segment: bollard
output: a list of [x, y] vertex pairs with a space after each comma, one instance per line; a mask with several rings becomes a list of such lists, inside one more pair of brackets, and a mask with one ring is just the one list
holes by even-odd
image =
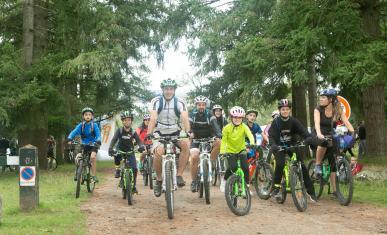
[[39, 185], [38, 162], [38, 151], [36, 147], [31, 145], [23, 146], [19, 151], [19, 201], [20, 207], [22, 211], [29, 211], [38, 207], [39, 201]]

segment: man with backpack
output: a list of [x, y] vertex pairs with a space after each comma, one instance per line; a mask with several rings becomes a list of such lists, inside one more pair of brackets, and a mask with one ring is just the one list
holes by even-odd
[[[211, 113], [207, 108], [208, 99], [203, 96], [199, 96], [195, 98], [195, 107], [190, 114], [190, 123], [193, 133], [193, 139], [209, 138], [210, 137], [215, 136], [215, 128]], [[198, 172], [200, 150], [199, 149], [199, 144], [191, 143], [191, 148], [190, 152], [191, 156], [191, 178], [192, 176], [191, 191], [193, 192], [197, 192], [199, 183], [197, 178]], [[211, 152], [219, 152], [220, 146], [221, 133], [215, 137], [219, 137], [215, 141]]]
[[[181, 131], [180, 122], [183, 124], [184, 129], [188, 135], [192, 135], [189, 121], [187, 108], [185, 102], [181, 99], [175, 96], [175, 92], [177, 85], [175, 81], [171, 79], [166, 79], [161, 82], [162, 95], [154, 98], [151, 102], [150, 113], [151, 117], [148, 129], [148, 135], [153, 135], [154, 131], [156, 135], [167, 136], [179, 136]], [[154, 187], [154, 193], [157, 198], [161, 195], [162, 179], [162, 155], [166, 152], [162, 144], [154, 144], [152, 151], [154, 152], [154, 164], [153, 166], [156, 172], [157, 180], [156, 184]], [[186, 184], [182, 176], [188, 160], [190, 143], [188, 139], [178, 141], [178, 144], [181, 149], [181, 153], [179, 159], [179, 167], [177, 170], [177, 186], [182, 187]]]

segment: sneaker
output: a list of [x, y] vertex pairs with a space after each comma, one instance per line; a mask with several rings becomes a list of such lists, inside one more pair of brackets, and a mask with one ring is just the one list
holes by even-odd
[[316, 163], [314, 170], [314, 171], [316, 174], [317, 175], [321, 175], [322, 173], [321, 165], [317, 165]]
[[310, 193], [312, 194], [307, 193], [307, 194], [309, 197], [310, 201], [316, 203], [318, 200], [316, 196], [317, 195]]
[[223, 178], [221, 178], [220, 190], [223, 194], [225, 192], [226, 180]]
[[274, 188], [274, 189], [271, 194], [271, 197], [278, 198], [282, 197], [281, 196], [280, 192], [280, 188], [276, 188], [278, 187]]
[[118, 167], [118, 169], [116, 169], [114, 177], [116, 178], [120, 178], [121, 171]]
[[100, 182], [99, 181], [97, 177], [98, 176], [92, 176], [92, 180], [96, 183]]
[[192, 193], [194, 193], [198, 191], [198, 181], [197, 180], [193, 180], [191, 184], [191, 189]]
[[176, 176], [177, 184], [180, 188], [181, 187], [185, 186], [186, 182], [183, 180], [182, 176]]
[[156, 197], [160, 197], [162, 188], [162, 181], [156, 181], [156, 184], [154, 186], [154, 194]]

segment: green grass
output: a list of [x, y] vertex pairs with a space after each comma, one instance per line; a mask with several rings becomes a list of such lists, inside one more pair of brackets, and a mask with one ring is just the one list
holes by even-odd
[[[19, 206], [19, 195], [18, 178], [17, 174], [8, 172], [4, 174], [0, 174], [0, 194], [3, 200], [3, 214], [0, 226], [0, 234], [46, 234], [50, 233], [57, 234], [86, 234], [85, 215], [80, 212], [80, 203], [86, 200], [91, 195], [86, 192], [86, 187], [82, 186], [79, 200], [75, 198], [75, 183], [73, 180], [73, 165], [61, 165], [55, 172], [40, 171], [40, 189], [39, 200], [40, 198], [39, 208], [31, 212], [25, 213], [20, 211]], [[98, 170], [112, 166], [112, 162], [98, 162]]]
[[383, 180], [385, 181], [375, 181], [369, 182], [371, 181], [365, 182], [355, 181], [354, 194], [353, 199], [355, 203], [357, 202], [370, 203], [387, 207], [387, 180]]

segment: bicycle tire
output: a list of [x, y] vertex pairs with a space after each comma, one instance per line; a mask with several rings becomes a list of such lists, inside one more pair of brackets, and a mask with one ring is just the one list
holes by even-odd
[[203, 162], [203, 177], [204, 181], [203, 182], [204, 192], [205, 196], [206, 204], [210, 204], [210, 190], [209, 173], [209, 165], [207, 161], [208, 160], [204, 161]]
[[[290, 168], [290, 184], [293, 201], [298, 211], [303, 212], [307, 209], [307, 196], [302, 174], [302, 170], [301, 173], [297, 165], [292, 165]], [[301, 193], [300, 195], [298, 191], [299, 187], [301, 187]], [[301, 196], [300, 198], [297, 196]]]
[[308, 172], [314, 188], [316, 193], [316, 196], [318, 200], [321, 196], [323, 192], [324, 187], [324, 183], [321, 178], [321, 175], [320, 177], [316, 176], [314, 172], [315, 164], [315, 160], [311, 160], [308, 164]]
[[213, 173], [212, 182], [211, 182], [213, 186], [216, 186], [217, 184], [218, 179], [219, 175], [219, 171], [218, 173], [219, 170], [217, 161], [213, 161], [215, 162], [212, 162], [212, 171]]
[[126, 185], [124, 179], [124, 175], [122, 172], [121, 175], [120, 182], [122, 194], [122, 199], [126, 199], [127, 195], [126, 189]]
[[128, 171], [125, 172], [126, 182], [126, 186], [125, 186], [127, 198], [128, 205], [132, 205], [133, 203], [133, 198], [132, 183], [131, 174], [128, 169]]
[[[343, 158], [338, 160], [337, 165], [337, 170], [339, 173], [339, 175], [336, 174], [336, 178], [337, 196], [339, 203], [344, 206], [348, 206], [351, 203], [353, 195], [353, 179], [351, 170], [348, 161], [343, 157]], [[341, 185], [345, 185], [343, 184], [348, 185], [348, 195], [343, 195], [344, 187], [341, 187]]]
[[80, 187], [82, 179], [83, 164], [83, 160], [80, 160], [77, 167], [76, 172], [76, 176], [77, 180], [76, 185], [76, 198], [79, 198], [80, 194]]
[[199, 198], [203, 198], [204, 193], [204, 189], [203, 182], [200, 182], [200, 177], [197, 178], [197, 179], [199, 182]]
[[[242, 180], [241, 180], [240, 176], [235, 175], [231, 175], [226, 182], [225, 193], [226, 200], [227, 204], [230, 209], [235, 215], [242, 216], [248, 214], [251, 208], [251, 196], [248, 189], [247, 185], [245, 183], [246, 202], [247, 202], [244, 208], [240, 209], [237, 208], [237, 197], [239, 196], [235, 196], [234, 188], [234, 184], [240, 184]], [[239, 188], [241, 186], [240, 185], [237, 187]]]
[[287, 195], [286, 184], [286, 180], [284, 176], [283, 177], [281, 181], [281, 186], [280, 190], [281, 196], [280, 198], [276, 198], [276, 202], [280, 204], [283, 204], [286, 200]]
[[142, 172], [144, 186], [148, 186], [148, 166], [149, 168], [148, 164], [149, 166], [147, 159], [145, 158], [143, 165], [143, 174]]
[[169, 161], [168, 161], [165, 166], [165, 181], [166, 179], [165, 186], [165, 193], [167, 208], [168, 219], [173, 219], [174, 215], [174, 195], [173, 182], [173, 178], [172, 180], [173, 174], [172, 163]]
[[[269, 163], [263, 162], [258, 162], [255, 172], [255, 179], [253, 183], [257, 194], [260, 199], [266, 200], [270, 198], [270, 189], [272, 188], [273, 178], [273, 171]], [[265, 182], [269, 184], [263, 188], [261, 183], [260, 185], [260, 182]], [[261, 181], [260, 180], [262, 177], [262, 175], [264, 176], [265, 180]], [[261, 175], [261, 171], [264, 173], [262, 174]]]
[[153, 160], [152, 156], [149, 156], [148, 174], [149, 180], [149, 186], [152, 191], [153, 189]]

